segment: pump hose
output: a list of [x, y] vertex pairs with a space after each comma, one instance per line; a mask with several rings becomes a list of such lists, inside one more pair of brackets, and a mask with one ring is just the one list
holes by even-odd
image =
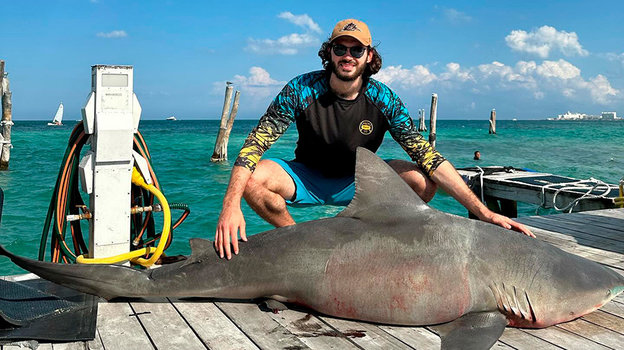
[[[56, 263], [76, 263], [76, 257], [86, 253], [88, 249], [82, 231], [82, 226], [85, 221], [77, 220], [68, 222], [67, 218], [69, 214], [75, 217], [81, 214], [91, 214], [84, 202], [79, 187], [79, 160], [83, 147], [89, 140], [89, 135], [85, 134], [83, 122], [78, 122], [70, 134], [66, 150], [60, 166], [42, 232], [38, 258], [42, 261], [46, 258], [47, 243], [49, 242], [50, 261]], [[163, 236], [162, 232], [156, 234], [154, 227], [154, 217], [152, 211], [145, 211], [132, 216], [130, 224], [130, 239], [134, 249], [144, 248], [145, 256], [157, 252], [157, 248], [146, 248], [161, 244], [158, 240]], [[148, 147], [141, 133], [137, 130], [134, 136], [133, 149], [141, 155], [147, 162], [153, 185], [158, 191], [162, 191], [152, 165]], [[152, 191], [133, 183], [131, 190], [131, 206], [142, 208], [153, 207], [155, 196]], [[170, 246], [175, 230], [188, 216], [190, 211], [185, 204], [171, 204], [169, 208], [185, 211], [175, 222], [170, 224], [170, 229], [164, 240], [166, 249]], [[69, 247], [72, 242], [74, 247]]]
[[624, 176], [619, 182], [619, 195], [614, 201], [615, 205], [620, 208], [624, 208]]
[[[169, 206], [167, 201], [163, 194], [154, 186], [146, 183], [136, 168], [133, 168], [132, 177], [132, 183], [141, 187], [147, 190], [156, 196], [162, 206], [164, 215], [162, 235], [157, 248], [152, 247], [139, 249], [131, 252], [104, 258], [85, 258], [82, 254], [76, 258], [76, 262], [84, 264], [110, 264], [129, 260], [133, 263], [148, 267], [152, 265], [159, 259], [163, 252], [169, 236], [171, 225], [171, 215]], [[148, 254], [153, 254], [147, 259], [141, 257]]]

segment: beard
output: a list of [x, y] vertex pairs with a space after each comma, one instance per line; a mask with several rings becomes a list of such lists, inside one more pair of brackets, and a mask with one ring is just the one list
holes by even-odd
[[[365, 63], [356, 65], [354, 71], [348, 74], [342, 73], [338, 68], [336, 63], [332, 61], [329, 61], [332, 72], [336, 75], [336, 77], [342, 81], [349, 82], [355, 80], [363, 74], [367, 64]], [[342, 62], [349, 62], [345, 60], [341, 60], [337, 63], [339, 64]]]

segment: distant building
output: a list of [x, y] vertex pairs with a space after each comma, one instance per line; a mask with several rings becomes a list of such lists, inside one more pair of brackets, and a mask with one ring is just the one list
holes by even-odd
[[621, 117], [617, 117], [617, 112], [602, 112], [601, 115], [590, 115], [582, 113], [573, 113], [569, 111], [567, 113], [558, 115], [557, 117], [547, 118], [549, 120], [618, 120], [623, 118]]

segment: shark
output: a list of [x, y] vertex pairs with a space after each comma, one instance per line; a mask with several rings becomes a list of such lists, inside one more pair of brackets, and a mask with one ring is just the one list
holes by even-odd
[[21, 267], [47, 280], [87, 293], [110, 299], [121, 297], [200, 297], [250, 300], [261, 298], [298, 304], [327, 315], [384, 324], [418, 326], [432, 325], [440, 337], [442, 349], [490, 349], [507, 327], [543, 328], [578, 318], [599, 308], [624, 290], [624, 278], [614, 271], [597, 263], [563, 251], [549, 244], [491, 224], [446, 213], [430, 207], [379, 157], [362, 147], [356, 151], [355, 196], [349, 205], [336, 216], [274, 229], [253, 235], [241, 247], [241, 252], [231, 261], [219, 258], [210, 241], [197, 238], [190, 240], [191, 254], [186, 260], [149, 270], [140, 270], [120, 265], [66, 265], [43, 262], [16, 256], [0, 246], [0, 252]]

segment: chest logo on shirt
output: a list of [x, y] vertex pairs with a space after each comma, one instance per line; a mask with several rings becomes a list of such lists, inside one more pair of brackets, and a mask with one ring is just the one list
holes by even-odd
[[369, 135], [372, 133], [373, 129], [373, 124], [368, 120], [363, 120], [359, 125], [359, 130], [361, 134], [365, 135]]

